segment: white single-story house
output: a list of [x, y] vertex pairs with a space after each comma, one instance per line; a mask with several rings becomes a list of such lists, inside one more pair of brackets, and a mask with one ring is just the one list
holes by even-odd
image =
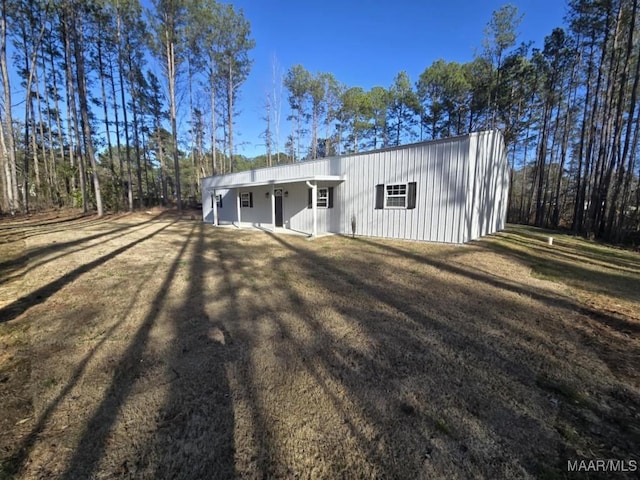
[[496, 130], [479, 132], [453, 138], [424, 142], [373, 151], [202, 178], [203, 221], [217, 225], [253, 226], [276, 232], [286, 229], [314, 236], [325, 233], [352, 234], [377, 237], [456, 243], [463, 243], [500, 230], [505, 227], [509, 181], [509, 171], [502, 134]]

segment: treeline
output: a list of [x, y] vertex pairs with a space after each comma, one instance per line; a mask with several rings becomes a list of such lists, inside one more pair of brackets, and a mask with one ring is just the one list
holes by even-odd
[[[265, 98], [264, 156], [250, 160], [236, 153], [235, 121], [239, 91], [251, 69], [250, 50], [254, 47], [249, 24], [242, 12], [213, 0], [152, 0], [148, 11], [136, 0], [0, 0], [0, 72], [3, 92], [0, 107], [0, 210], [8, 212], [67, 205], [117, 210], [200, 197], [199, 182], [203, 176], [446, 137], [484, 129], [500, 129], [505, 135], [511, 169], [509, 221], [554, 228], [569, 228], [579, 234], [617, 241], [640, 236], [640, 164], [638, 160], [640, 55], [637, 0], [569, 0], [564, 27], [551, 31], [540, 48], [517, 41], [517, 30], [521, 18], [515, 6], [507, 5], [493, 13], [477, 56], [466, 64], [438, 59], [412, 80], [406, 72], [397, 73], [391, 85], [368, 89], [344, 85], [330, 73], [311, 73], [301, 65], [291, 66], [283, 77], [274, 66], [273, 86]], [[285, 126], [281, 125], [283, 90], [288, 104]], [[178, 111], [186, 121], [186, 127], [178, 125]]]
[[534, 48], [528, 43], [517, 44], [517, 29], [521, 18], [516, 8], [509, 4], [495, 12], [487, 27], [481, 53], [469, 63], [462, 64], [440, 60], [427, 67], [414, 84], [406, 72], [400, 72], [389, 87], [377, 86], [369, 90], [343, 85], [329, 73], [313, 74], [300, 65], [290, 68], [284, 79], [290, 110], [291, 130], [286, 141], [286, 150], [290, 158], [299, 160], [396, 145], [417, 140], [435, 139], [485, 129], [500, 129], [505, 135], [511, 167], [509, 221], [553, 228], [569, 228], [579, 234], [619, 241], [630, 235], [638, 240], [640, 225], [640, 201], [638, 149], [639, 126], [638, 89], [640, 78], [638, 12], [637, 0], [570, 0], [565, 28], [554, 29], [545, 39], [543, 48]]
[[[181, 209], [181, 198], [197, 197], [200, 177], [234, 169], [234, 120], [239, 89], [249, 74], [251, 63], [247, 53], [254, 47], [249, 24], [242, 12], [213, 0], [151, 0], [151, 9], [144, 11], [138, 0], [0, 0], [0, 71], [3, 89], [0, 124], [1, 212], [14, 212], [53, 206], [81, 206], [85, 211], [94, 207], [101, 215], [105, 209], [119, 210], [175, 200]], [[186, 98], [188, 123], [187, 131], [178, 131], [178, 98]]]

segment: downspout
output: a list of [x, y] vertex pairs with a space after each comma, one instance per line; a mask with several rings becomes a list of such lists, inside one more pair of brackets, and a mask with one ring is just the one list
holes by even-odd
[[217, 196], [215, 189], [214, 189], [212, 193], [213, 219], [213, 223], [214, 227], [219, 225], [218, 218]]
[[312, 189], [312, 216], [313, 220], [312, 227], [312, 236], [314, 239], [317, 235], [317, 185], [312, 184], [308, 181], [306, 181], [307, 186]]
[[240, 228], [241, 220], [241, 206], [239, 190], [237, 188], [236, 190], [236, 195], [237, 215], [238, 223], [237, 227]]
[[276, 227], [275, 222], [276, 224], [275, 213], [275, 190], [273, 184], [271, 187], [271, 204], [272, 224], [272, 230], [274, 234], [276, 231]]

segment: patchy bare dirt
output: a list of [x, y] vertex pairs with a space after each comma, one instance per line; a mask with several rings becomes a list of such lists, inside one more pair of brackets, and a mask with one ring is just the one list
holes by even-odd
[[[312, 241], [299, 237], [213, 228], [187, 216], [151, 211], [103, 218], [87, 217], [22, 225], [1, 222], [0, 269], [0, 478], [449, 478], [569, 478], [567, 460], [608, 458], [639, 461], [640, 427], [640, 255], [563, 236], [551, 247], [545, 244], [547, 232], [519, 227], [465, 247], [330, 236]], [[635, 473], [616, 473], [616, 478], [634, 478]], [[608, 478], [610, 474], [596, 473], [589, 478]]]

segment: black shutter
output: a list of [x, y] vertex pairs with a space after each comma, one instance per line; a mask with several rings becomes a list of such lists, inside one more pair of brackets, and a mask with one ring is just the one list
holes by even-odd
[[308, 204], [307, 208], [310, 209], [312, 208], [312, 190], [310, 187], [308, 190]]
[[384, 207], [384, 186], [385, 185], [381, 184], [376, 185], [375, 209], [383, 209]]
[[328, 190], [328, 208], [333, 208], [333, 201], [334, 187], [329, 187]]
[[252, 192], [249, 192], [249, 207], [252, 208], [253, 208], [253, 196]]
[[222, 195], [220, 195], [222, 194], [218, 195], [219, 201], [219, 208], [222, 208], [223, 206], [223, 204]]
[[410, 182], [409, 184], [408, 182], [407, 201], [407, 209], [415, 209], [416, 205], [416, 182]]
[[214, 206], [214, 194], [211, 194], [211, 207], [213, 210]]

